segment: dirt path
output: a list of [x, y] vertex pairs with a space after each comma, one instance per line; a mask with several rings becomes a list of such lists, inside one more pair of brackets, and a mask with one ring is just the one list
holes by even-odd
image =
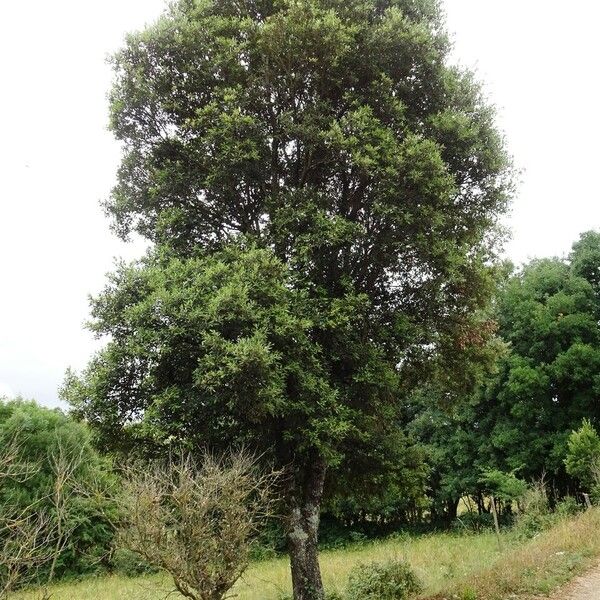
[[570, 583], [553, 596], [551, 600], [600, 600], [600, 564], [596, 568], [577, 578]]

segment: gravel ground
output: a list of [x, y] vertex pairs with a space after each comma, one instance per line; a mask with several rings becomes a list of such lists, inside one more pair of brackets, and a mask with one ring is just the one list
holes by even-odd
[[600, 565], [586, 574], [578, 577], [552, 597], [552, 600], [600, 600]]

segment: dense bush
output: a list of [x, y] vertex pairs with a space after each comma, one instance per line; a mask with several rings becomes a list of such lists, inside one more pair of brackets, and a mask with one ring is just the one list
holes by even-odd
[[[49, 521], [61, 519], [63, 533], [57, 558], [52, 567], [54, 576], [79, 575], [97, 569], [99, 565], [108, 561], [114, 533], [113, 522], [117, 517], [117, 504], [109, 498], [116, 481], [107, 459], [100, 457], [92, 446], [90, 434], [85, 425], [74, 421], [59, 410], [42, 407], [33, 402], [20, 400], [4, 401], [0, 399], [0, 446], [14, 443], [17, 450], [16, 460], [30, 469], [30, 477], [4, 479], [0, 488], [0, 507], [13, 512], [34, 509], [47, 515]], [[60, 507], [55, 500], [57, 483], [56, 473], [58, 463], [62, 463], [65, 470], [60, 492]], [[42, 569], [41, 578], [47, 576]]]
[[118, 548], [111, 557], [111, 567], [113, 571], [128, 577], [136, 577], [148, 574], [157, 573], [159, 570], [151, 565], [138, 554], [124, 548]]
[[407, 600], [420, 592], [422, 587], [417, 577], [408, 564], [399, 560], [391, 560], [386, 562], [375, 562], [359, 566], [355, 572], [350, 576], [346, 594], [347, 600]]
[[552, 526], [557, 521], [557, 515], [551, 512], [549, 500], [546, 488], [543, 481], [539, 481], [531, 484], [527, 489], [520, 500], [521, 510], [516, 519], [515, 525], [518, 535], [525, 538], [533, 537]]
[[493, 516], [491, 513], [483, 512], [484, 513], [472, 512], [468, 512], [461, 515], [452, 523], [452, 528], [458, 531], [480, 532], [489, 529], [493, 529], [494, 525]]
[[590, 491], [597, 485], [598, 481], [597, 472], [600, 466], [600, 437], [589, 419], [584, 419], [580, 428], [576, 431], [572, 431], [568, 441], [567, 455], [565, 459], [565, 464], [567, 472], [573, 477], [579, 481], [585, 491]]
[[554, 509], [554, 513], [559, 517], [570, 517], [575, 515], [582, 511], [582, 505], [572, 496], [566, 496], [561, 500], [557, 503]]

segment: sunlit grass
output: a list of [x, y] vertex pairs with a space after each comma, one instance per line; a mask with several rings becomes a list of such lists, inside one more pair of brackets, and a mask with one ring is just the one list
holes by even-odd
[[[320, 556], [325, 586], [330, 590], [342, 591], [353, 568], [359, 563], [396, 557], [408, 560], [418, 572], [427, 589], [432, 592], [440, 590], [453, 578], [466, 576], [484, 567], [498, 555], [497, 539], [492, 534], [470, 535], [433, 534], [419, 537], [403, 537], [355, 546], [341, 550], [324, 551]], [[157, 576], [134, 578], [113, 576], [95, 578], [76, 583], [55, 585], [52, 589], [53, 599], [58, 600], [79, 600], [89, 598], [95, 600], [156, 600], [164, 597], [171, 589], [168, 578]], [[282, 594], [290, 592], [290, 577], [288, 559], [282, 558], [252, 564], [235, 589], [239, 600], [277, 600]], [[15, 595], [14, 600], [37, 600], [36, 594], [32, 592]], [[181, 597], [174, 593], [169, 598]]]
[[[502, 534], [500, 550], [495, 534], [464, 535], [441, 533], [415, 537], [403, 536], [339, 550], [325, 551], [320, 555], [325, 587], [330, 590], [343, 591], [350, 573], [360, 563], [397, 557], [409, 561], [425, 585], [424, 597], [443, 597], [454, 592], [459, 597], [486, 600], [505, 598], [514, 592], [541, 593], [548, 591], [585, 567], [593, 557], [600, 555], [600, 510], [592, 510], [578, 517], [561, 523], [549, 531], [527, 542], [519, 542], [514, 534]], [[76, 583], [56, 585], [51, 589], [53, 600], [161, 600], [172, 590], [168, 578], [157, 576], [134, 578], [112, 576], [95, 578]], [[282, 558], [252, 564], [235, 589], [239, 600], [276, 600], [291, 590], [288, 559]], [[16, 595], [10, 600], [39, 600], [39, 594], [29, 592]], [[181, 598], [178, 594], [173, 593], [169, 598]]]
[[529, 541], [512, 548], [487, 567], [474, 572], [468, 577], [456, 580], [444, 589], [445, 593], [435, 597], [441, 600], [447, 596], [459, 598], [475, 598], [479, 600], [503, 600], [509, 598], [537, 596], [549, 593], [582, 571], [600, 556], [600, 508], [595, 508], [573, 518], [564, 519], [552, 528]]

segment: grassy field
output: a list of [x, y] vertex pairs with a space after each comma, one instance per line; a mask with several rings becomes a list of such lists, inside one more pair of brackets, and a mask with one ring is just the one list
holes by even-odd
[[[325, 585], [330, 590], [343, 591], [349, 574], [358, 563], [397, 557], [408, 560], [425, 584], [424, 598], [460, 598], [466, 600], [500, 600], [514, 593], [545, 593], [585, 568], [593, 558], [600, 555], [600, 510], [592, 510], [576, 518], [562, 522], [551, 530], [527, 542], [520, 542], [514, 534], [503, 534], [500, 550], [496, 537], [490, 533], [474, 535], [435, 534], [417, 537], [401, 537], [341, 550], [322, 552], [321, 561]], [[171, 589], [168, 580], [157, 576], [134, 579], [114, 576], [91, 579], [82, 582], [55, 586], [52, 590], [52, 600], [162, 600]], [[253, 564], [235, 590], [238, 600], [276, 600], [289, 591], [289, 567], [286, 559], [277, 559]], [[37, 600], [39, 596], [32, 592], [15, 595], [10, 600]], [[169, 598], [179, 598], [179, 594], [171, 594]]]
[[595, 508], [574, 518], [564, 519], [551, 529], [520, 545], [516, 541], [509, 547], [494, 561], [485, 568], [475, 571], [470, 575], [462, 579], [456, 579], [443, 589], [443, 593], [425, 595], [430, 600], [444, 600], [448, 598], [458, 598], [462, 600], [505, 600], [509, 598], [528, 598], [534, 596], [546, 595], [596, 562], [600, 554], [600, 508]]

